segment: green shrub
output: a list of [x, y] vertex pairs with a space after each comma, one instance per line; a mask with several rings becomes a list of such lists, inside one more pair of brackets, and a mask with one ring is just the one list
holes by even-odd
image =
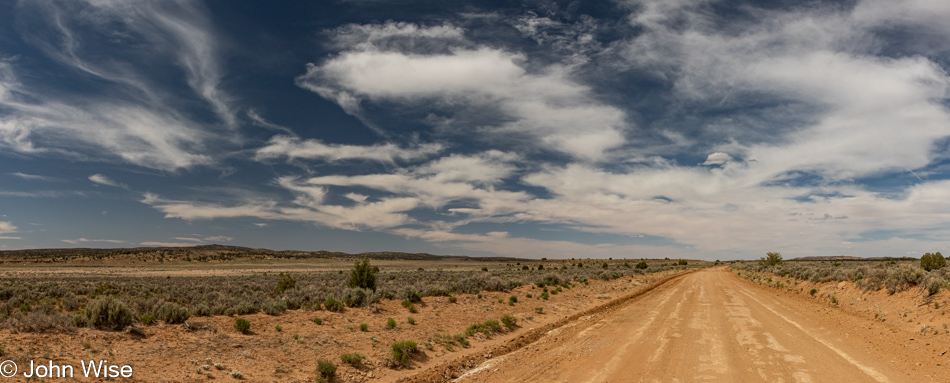
[[358, 288], [369, 289], [375, 291], [376, 289], [376, 284], [375, 269], [371, 267], [368, 258], [364, 258], [360, 261], [356, 262], [350, 276], [348, 286], [352, 288]]
[[278, 282], [274, 290], [274, 295], [275, 297], [280, 295], [287, 290], [296, 288], [296, 280], [290, 276], [283, 273], [279, 273], [281, 278]]
[[412, 354], [417, 352], [418, 348], [416, 342], [410, 341], [394, 342], [391, 347], [392, 348], [393, 362], [398, 366], [408, 367], [410, 364], [410, 358]]
[[415, 325], [416, 323], [415, 319], [412, 317], [408, 317], [407, 320], [408, 323], [412, 325]]
[[513, 295], [509, 297], [509, 302], [513, 304], [513, 303], [517, 303], [518, 300], [516, 296]]
[[451, 303], [455, 303], [457, 302], [457, 298], [453, 296], [450, 296], [448, 299], [449, 302]]
[[688, 265], [688, 261], [684, 260], [678, 260], [677, 264], [683, 266], [684, 266]]
[[282, 332], [282, 326], [278, 325], [277, 326], [276, 324], [275, 329], [277, 332]]
[[481, 270], [485, 272], [489, 271], [488, 270], [488, 268], [486, 267], [482, 267]]
[[946, 260], [939, 251], [933, 254], [929, 253], [925, 253], [922, 257], [920, 263], [922, 268], [927, 271], [937, 270], [942, 268], [946, 266]]
[[814, 288], [809, 291], [809, 294], [813, 296], [817, 293], [817, 289], [814, 289]]
[[543, 313], [543, 307], [536, 307], [535, 310], [536, 313], [541, 314]]
[[337, 368], [335, 364], [327, 360], [321, 360], [323, 359], [317, 361], [317, 370], [324, 379], [331, 380], [335, 375]]
[[155, 315], [148, 313], [147, 314], [143, 314], [140, 318], [140, 322], [144, 325], [148, 326], [153, 324], [155, 320]]
[[280, 314], [287, 310], [287, 300], [275, 300], [266, 302], [261, 305], [261, 311], [269, 315], [275, 316]]
[[77, 313], [72, 316], [72, 324], [76, 327], [85, 327], [89, 325], [89, 320], [87, 316], [86, 316], [84, 312], [80, 313]]
[[[938, 293], [942, 285], [939, 279], [935, 278], [931, 278], [927, 283], [927, 291], [929, 296], [934, 295]], [[934, 305], [937, 305], [936, 301]]]
[[88, 324], [99, 329], [108, 330], [121, 330], [132, 324], [133, 320], [132, 312], [124, 302], [112, 296], [108, 296], [95, 299], [88, 306], [85, 312]]
[[402, 297], [410, 302], [422, 302], [421, 296], [418, 291], [416, 291], [414, 287], [410, 286], [406, 286], [403, 290]]
[[314, 317], [313, 322], [318, 325], [322, 325], [323, 321], [321, 318], [315, 318]]
[[342, 302], [338, 301], [333, 298], [328, 298], [324, 303], [325, 309], [332, 312], [342, 312], [344, 309], [344, 305]]
[[507, 328], [511, 329], [515, 327], [517, 323], [517, 320], [513, 315], [509, 314], [505, 314], [501, 317], [501, 321]]
[[190, 316], [190, 314], [186, 308], [171, 302], [164, 302], [155, 313], [155, 319], [161, 320], [167, 324], [177, 324], [184, 323]]
[[638, 269], [646, 269], [648, 268], [648, 264], [644, 261], [640, 261], [640, 262], [636, 264], [635, 268]]
[[362, 364], [362, 362], [365, 357], [360, 354], [356, 353], [347, 353], [341, 355], [341, 360], [345, 363], [349, 364], [354, 367], [359, 368]]
[[397, 325], [396, 321], [392, 318], [388, 318], [387, 320], [386, 327], [390, 329], [394, 329], [398, 326]]
[[361, 306], [365, 304], [369, 304], [370, 299], [369, 295], [372, 294], [372, 291], [368, 289], [356, 288], [346, 288], [343, 293], [342, 300], [345, 305], [351, 307], [356, 307]]
[[251, 325], [249, 321], [243, 318], [238, 318], [235, 322], [234, 327], [237, 331], [243, 334], [248, 334], [250, 330]]
[[410, 313], [416, 313], [418, 312], [413, 302], [409, 300], [404, 300], [400, 303], [403, 307], [407, 308]]

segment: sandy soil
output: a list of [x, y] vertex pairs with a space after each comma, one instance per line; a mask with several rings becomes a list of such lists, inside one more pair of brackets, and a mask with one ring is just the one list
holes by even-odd
[[[859, 309], [850, 311], [798, 291], [773, 289], [747, 281], [722, 268], [704, 270], [679, 277], [612, 310], [588, 316], [548, 332], [537, 341], [508, 354], [487, 360], [456, 380], [462, 382], [682, 382], [709, 381], [736, 382], [915, 382], [948, 381], [948, 335], [906, 330], [906, 325], [897, 325], [869, 317]], [[914, 304], [905, 297], [904, 307]]]
[[[331, 360], [339, 367], [333, 382], [386, 382], [409, 378], [429, 368], [460, 360], [482, 360], [493, 348], [524, 337], [535, 329], [560, 326], [565, 319], [599, 307], [609, 307], [623, 297], [646, 290], [659, 279], [671, 276], [674, 272], [668, 271], [635, 278], [623, 278], [607, 282], [592, 279], [588, 285], [579, 284], [545, 300], [536, 299], [542, 289], [527, 285], [506, 293], [485, 293], [481, 299], [474, 295], [459, 294], [457, 303], [450, 303], [446, 297], [425, 297], [415, 313], [410, 313], [396, 301], [384, 301], [374, 310], [366, 308], [351, 308], [342, 313], [322, 311], [293, 310], [279, 316], [257, 314], [242, 316], [252, 323], [251, 334], [245, 335], [234, 330], [235, 317], [192, 318], [194, 322], [209, 327], [204, 330], [189, 330], [180, 325], [160, 325], [144, 327], [147, 338], [141, 339], [125, 332], [109, 332], [83, 328], [73, 333], [55, 334], [18, 333], [7, 330], [0, 332], [1, 360], [12, 360], [21, 367], [18, 376], [4, 381], [25, 381], [22, 374], [30, 360], [43, 364], [74, 365], [74, 378], [79, 381], [97, 381], [81, 377], [80, 361], [105, 359], [111, 363], [132, 365], [133, 378], [118, 381], [164, 382], [192, 382], [213, 379], [236, 381], [230, 374], [232, 370], [241, 371], [246, 382], [293, 382], [316, 381], [317, 359]], [[462, 334], [469, 325], [491, 319], [498, 320], [508, 312], [518, 319], [518, 328], [488, 337], [478, 334], [469, 338], [470, 347], [454, 346], [450, 348], [437, 340], [440, 334]], [[392, 369], [385, 365], [391, 354], [390, 344], [404, 340], [418, 341], [422, 353], [415, 357], [410, 369]], [[362, 366], [356, 368], [341, 362], [340, 354], [356, 352], [367, 357]], [[398, 324], [396, 329], [385, 329], [386, 318], [394, 318]], [[513, 294], [519, 301], [514, 306], [506, 304]], [[368, 323], [368, 332], [360, 331], [360, 323]], [[322, 318], [323, 325], [314, 324], [313, 318]], [[408, 317], [413, 317], [416, 323], [408, 324]]]

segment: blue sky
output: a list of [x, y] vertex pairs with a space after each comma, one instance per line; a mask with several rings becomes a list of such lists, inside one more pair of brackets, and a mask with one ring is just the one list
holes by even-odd
[[44, 1], [0, 2], [0, 249], [225, 244], [276, 249], [415, 252], [560, 258], [573, 257], [743, 259], [778, 250], [788, 257], [824, 255], [903, 256], [946, 250], [950, 240], [950, 23], [950, 3], [940, 0], [871, 0], [835, 2], [638, 0], [607, 2], [444, 2], [362, 1], [269, 3], [161, 1]]

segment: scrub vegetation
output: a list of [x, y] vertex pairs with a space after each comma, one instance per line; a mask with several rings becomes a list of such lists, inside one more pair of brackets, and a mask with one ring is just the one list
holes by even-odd
[[783, 279], [769, 283], [781, 285], [786, 277], [818, 283], [850, 281], [865, 291], [877, 291], [885, 288], [888, 294], [893, 294], [913, 288], [919, 288], [929, 295], [933, 295], [950, 286], [950, 269], [944, 267], [946, 263], [941, 253], [925, 253], [921, 259], [907, 258], [879, 259], [824, 259], [782, 260], [778, 253], [770, 253], [758, 262], [735, 262], [731, 267], [745, 277], [756, 280], [764, 277], [754, 274], [742, 274], [743, 271], [771, 273]]
[[[115, 276], [107, 274], [71, 274], [64, 277], [54, 273], [5, 273], [0, 281], [0, 328], [11, 328], [24, 332], [69, 331], [77, 326], [117, 331], [131, 325], [179, 324], [196, 317], [223, 315], [235, 317], [261, 312], [270, 315], [280, 315], [288, 310], [322, 310], [342, 312], [350, 308], [371, 306], [383, 300], [401, 300], [410, 313], [418, 312], [415, 306], [425, 296], [443, 296], [455, 302], [454, 294], [480, 294], [484, 292], [507, 292], [522, 285], [538, 285], [546, 290], [538, 296], [545, 300], [549, 294], [556, 294], [572, 284], [586, 284], [589, 279], [609, 280], [668, 270], [703, 266], [676, 260], [650, 261], [641, 260], [635, 268], [626, 260], [573, 260], [475, 259], [394, 253], [372, 253], [358, 256], [346, 255], [352, 267], [316, 272], [245, 273], [234, 275], [188, 276]], [[271, 256], [272, 260], [320, 258], [334, 253], [275, 252], [225, 247], [197, 247], [190, 250], [174, 249], [164, 253], [156, 249], [76, 250], [72, 253], [62, 250], [36, 254], [24, 250], [5, 255], [22, 263], [63, 263], [116, 261], [164, 265], [172, 263], [195, 269], [210, 268], [242, 259], [256, 261], [258, 257]], [[386, 269], [373, 265], [374, 261], [395, 259], [401, 256], [411, 261], [422, 259], [418, 264], [434, 260], [459, 259], [473, 263], [471, 267], [450, 269], [413, 267]], [[514, 306], [518, 301], [518, 297], [510, 296], [507, 303]], [[492, 262], [491, 269], [481, 265]]]

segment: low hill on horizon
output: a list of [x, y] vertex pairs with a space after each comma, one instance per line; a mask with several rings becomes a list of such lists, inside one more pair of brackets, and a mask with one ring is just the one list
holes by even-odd
[[528, 259], [508, 257], [476, 257], [453, 255], [435, 255], [427, 253], [383, 252], [366, 252], [354, 254], [342, 252], [284, 250], [280, 251], [258, 248], [212, 244], [186, 247], [147, 247], [125, 248], [64, 248], [8, 250], [0, 251], [0, 263], [49, 263], [72, 262], [109, 261], [171, 262], [214, 262], [242, 260], [291, 259], [295, 260], [316, 259], [356, 259], [365, 257], [376, 260], [463, 260], [496, 262], [521, 261], [537, 261]]

